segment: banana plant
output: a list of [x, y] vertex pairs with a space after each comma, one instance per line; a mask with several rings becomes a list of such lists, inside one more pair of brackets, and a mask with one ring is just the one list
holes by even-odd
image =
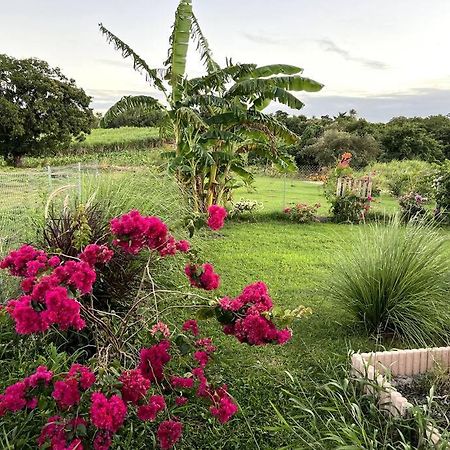
[[[237, 175], [245, 182], [251, 182], [252, 176], [245, 168], [245, 155], [252, 151], [261, 154], [285, 168], [292, 164], [282, 151], [283, 145], [295, 143], [299, 138], [273, 117], [262, 112], [273, 100], [295, 109], [303, 108], [303, 103], [290, 92], [297, 91], [317, 92], [322, 88], [322, 84], [302, 76], [302, 69], [293, 65], [277, 64], [259, 67], [254, 64], [235, 64], [229, 59], [223, 68], [213, 59], [212, 52], [193, 11], [191, 0], [180, 0], [176, 11], [167, 59], [161, 69], [151, 66], [123, 41], [100, 23], [100, 30], [123, 56], [132, 60], [134, 69], [144, 74], [148, 83], [160, 92], [163, 102], [149, 96], [125, 96], [109, 109], [104, 117], [105, 121], [129, 109], [153, 110], [158, 109], [164, 112], [166, 117], [165, 128], [169, 128], [175, 137], [175, 150], [165, 154], [169, 159], [169, 168], [175, 172], [178, 180], [188, 190], [196, 211], [203, 211], [213, 204], [223, 204], [228, 200], [235, 185], [233, 174]], [[203, 76], [189, 79], [186, 72], [187, 51], [191, 43], [195, 44], [206, 70]]]

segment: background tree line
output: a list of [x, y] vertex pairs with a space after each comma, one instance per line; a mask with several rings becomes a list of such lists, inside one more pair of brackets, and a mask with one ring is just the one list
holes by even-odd
[[301, 138], [299, 142], [289, 148], [289, 152], [294, 158], [299, 167], [306, 165], [326, 166], [333, 165], [344, 150], [353, 153], [353, 165], [362, 167], [374, 161], [388, 162], [394, 160], [406, 160], [415, 159], [433, 162], [438, 162], [450, 158], [450, 117], [442, 115], [431, 116], [426, 118], [416, 117], [411, 118], [401, 117], [396, 117], [385, 123], [372, 123], [362, 118], [357, 117], [356, 111], [352, 110], [347, 113], [342, 113], [334, 117], [327, 116], [308, 118], [303, 115], [291, 116], [282, 111], [278, 111], [273, 115], [288, 128]]

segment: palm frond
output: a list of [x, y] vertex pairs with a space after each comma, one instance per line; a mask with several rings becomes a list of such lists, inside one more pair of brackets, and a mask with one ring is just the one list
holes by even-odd
[[303, 72], [302, 68], [296, 66], [283, 64], [273, 64], [275, 65], [270, 65], [258, 67], [252, 71], [246, 76], [249, 78], [254, 78], [269, 77], [275, 75], [281, 75], [279, 74], [290, 75], [299, 74]]
[[211, 73], [202, 77], [193, 78], [188, 81], [188, 92], [193, 95], [195, 94], [209, 92], [219, 90], [225, 90], [225, 86], [228, 82], [235, 81], [250, 73], [256, 68], [256, 64], [238, 64], [229, 66]]
[[179, 107], [171, 113], [174, 114], [176, 120], [188, 126], [191, 126], [196, 129], [202, 130], [206, 130], [208, 127], [207, 123], [203, 120], [199, 114], [192, 109], [187, 107]]
[[99, 28], [103, 35], [105, 36], [108, 43], [112, 43], [115, 49], [121, 52], [123, 58], [131, 57], [133, 61], [133, 68], [140, 73], [144, 72], [147, 81], [165, 93], [166, 89], [158, 74], [158, 70], [149, 67], [146, 61], [142, 58], [124, 42], [119, 38], [107, 29], [100, 22]]
[[219, 64], [213, 59], [211, 50], [209, 44], [202, 31], [196, 16], [192, 13], [192, 28], [191, 33], [193, 40], [197, 42], [197, 49], [200, 53], [200, 57], [202, 61], [206, 66], [208, 73], [211, 73], [220, 70]]
[[119, 115], [131, 111], [129, 110], [141, 109], [145, 111], [152, 111], [157, 110], [164, 111], [166, 110], [164, 106], [160, 104], [158, 100], [150, 96], [139, 95], [141, 96], [124, 96], [107, 111], [102, 119], [102, 121], [105, 125], [115, 118]]

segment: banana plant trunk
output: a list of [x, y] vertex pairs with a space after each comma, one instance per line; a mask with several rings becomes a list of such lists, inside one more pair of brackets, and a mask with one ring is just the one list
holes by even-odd
[[216, 179], [218, 167], [217, 164], [213, 164], [210, 169], [208, 192], [206, 204], [206, 209], [213, 205], [214, 199], [215, 201], [214, 196], [216, 184]]

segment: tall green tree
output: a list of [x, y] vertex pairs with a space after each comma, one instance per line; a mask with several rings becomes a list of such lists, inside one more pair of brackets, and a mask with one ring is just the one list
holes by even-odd
[[[284, 143], [291, 144], [299, 138], [275, 118], [262, 112], [273, 100], [299, 110], [304, 104], [290, 91], [305, 91], [314, 92], [321, 89], [322, 85], [310, 79], [301, 76], [302, 69], [295, 66], [279, 64], [260, 67], [254, 64], [234, 64], [229, 60], [223, 69], [214, 59], [208, 43], [193, 12], [191, 0], [180, 0], [175, 16], [167, 60], [162, 69], [153, 68], [117, 36], [100, 24], [100, 30], [124, 57], [132, 59], [134, 68], [143, 73], [151, 86], [159, 90], [165, 101], [161, 103], [150, 96], [124, 97], [106, 113], [105, 120], [130, 108], [138, 107], [165, 111], [168, 125], [175, 137], [175, 150], [169, 154], [171, 169], [175, 171], [180, 182], [188, 188], [198, 210], [204, 210], [213, 203], [224, 203], [232, 190], [233, 182], [233, 173], [248, 181], [252, 177], [245, 169], [243, 155], [249, 152], [260, 152], [277, 163], [285, 166], [291, 162], [280, 149]], [[206, 69], [206, 74], [197, 78], [188, 78], [186, 72], [186, 61], [189, 44], [194, 42]]]
[[89, 106], [91, 99], [83, 90], [77, 87], [74, 80], [66, 78], [61, 72], [59, 68], [52, 68], [44, 61], [36, 59], [24, 59], [20, 60], [4, 55], [0, 55], [0, 153], [7, 162], [16, 166], [20, 164], [22, 157], [29, 154], [34, 155], [50, 151], [69, 145], [73, 137], [77, 137], [82, 133], [89, 133], [94, 121], [94, 116]]
[[399, 117], [392, 120], [386, 124], [381, 135], [381, 143], [384, 151], [381, 159], [390, 160], [418, 159], [433, 162], [445, 160], [444, 146], [440, 140], [436, 139], [431, 132], [427, 131], [423, 124], [423, 119], [414, 118], [410, 119]]

